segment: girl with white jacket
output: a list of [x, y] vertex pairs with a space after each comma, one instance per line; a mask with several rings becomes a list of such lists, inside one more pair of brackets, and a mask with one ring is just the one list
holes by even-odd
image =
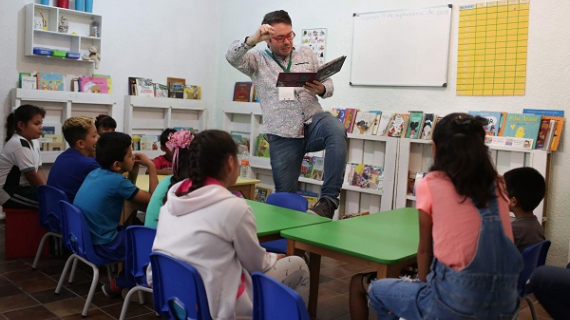
[[194, 136], [182, 133], [174, 133], [169, 141], [175, 150], [173, 165], [178, 170], [178, 175], [188, 178], [173, 185], [167, 193], [167, 201], [160, 211], [156, 238], [153, 247], [153, 251], [168, 254], [195, 267], [200, 274], [204, 283], [212, 319], [251, 319], [253, 308], [253, 290], [250, 273], [256, 271], [263, 272], [297, 291], [307, 304], [309, 289], [309, 270], [303, 259], [295, 256], [287, 257], [281, 254], [268, 253], [259, 245], [255, 220], [251, 209], [244, 200], [233, 195], [227, 188], [236, 182], [239, 172], [236, 144], [227, 132], [216, 130], [206, 130]]

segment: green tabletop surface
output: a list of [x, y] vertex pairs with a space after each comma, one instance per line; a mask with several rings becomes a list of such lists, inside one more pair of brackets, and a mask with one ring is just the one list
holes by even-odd
[[285, 238], [294, 240], [339, 252], [383, 264], [393, 264], [416, 257], [419, 240], [419, 223], [417, 210], [413, 208], [403, 208], [344, 220], [334, 221], [330, 223], [285, 230], [280, 233]]
[[249, 206], [251, 207], [256, 220], [258, 237], [276, 234], [283, 230], [300, 227], [330, 222], [330, 219], [307, 213], [271, 205], [250, 200], [246, 200]]

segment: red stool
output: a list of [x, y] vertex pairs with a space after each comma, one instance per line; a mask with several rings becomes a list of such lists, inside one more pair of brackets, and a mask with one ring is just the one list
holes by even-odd
[[[47, 231], [40, 226], [38, 211], [35, 209], [19, 209], [3, 208], [6, 215], [5, 222], [5, 254], [6, 258], [11, 258], [34, 257], [37, 251], [40, 242], [43, 236]], [[42, 250], [42, 255], [49, 255], [49, 244]]]

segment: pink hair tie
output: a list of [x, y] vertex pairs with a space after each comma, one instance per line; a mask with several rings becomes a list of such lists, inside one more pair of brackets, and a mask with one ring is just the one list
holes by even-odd
[[178, 161], [179, 149], [182, 148], [188, 149], [194, 137], [190, 132], [183, 129], [178, 131], [170, 134], [166, 143], [167, 148], [174, 151], [173, 158], [173, 174], [176, 176], [178, 172]]

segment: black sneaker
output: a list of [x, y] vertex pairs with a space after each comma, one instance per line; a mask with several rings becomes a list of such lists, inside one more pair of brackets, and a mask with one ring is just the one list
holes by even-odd
[[327, 198], [320, 198], [313, 208], [308, 210], [307, 212], [315, 214], [324, 217], [332, 219], [332, 218], [337, 207], [335, 203], [331, 200]]

